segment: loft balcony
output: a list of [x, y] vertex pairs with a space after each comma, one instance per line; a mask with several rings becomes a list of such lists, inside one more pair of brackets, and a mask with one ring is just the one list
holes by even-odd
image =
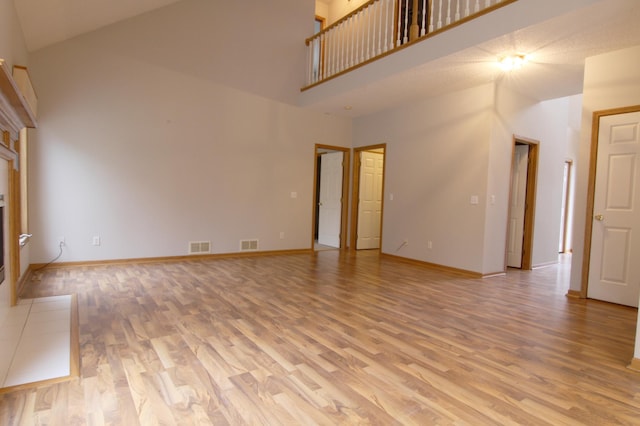
[[[304, 83], [298, 98], [298, 105], [335, 116], [361, 117], [456, 91], [488, 84], [511, 91], [538, 102], [582, 93], [585, 61], [588, 57], [636, 45], [640, 39], [640, 27], [632, 23], [637, 19], [637, 0], [513, 0], [509, 1], [443, 0], [419, 1], [415, 8], [415, 0], [379, 0], [370, 1], [308, 40], [308, 63], [303, 70], [308, 80]], [[526, 54], [528, 64], [516, 72], [507, 73], [498, 66], [499, 59], [512, 54]], [[418, 22], [418, 36], [410, 29]], [[422, 11], [426, 11], [423, 24]]]
[[453, 27], [461, 25], [518, 0], [371, 0], [323, 30], [306, 40], [307, 56], [306, 85], [301, 89], [304, 91], [427, 39], [435, 36]]

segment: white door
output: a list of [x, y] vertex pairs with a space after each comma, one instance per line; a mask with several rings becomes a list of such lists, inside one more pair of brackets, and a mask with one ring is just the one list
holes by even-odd
[[376, 249], [380, 248], [381, 217], [382, 215], [382, 193], [384, 162], [384, 155], [380, 153], [364, 151], [360, 153], [360, 162], [361, 166], [359, 191], [358, 214], [357, 238], [356, 249]]
[[594, 200], [594, 211], [587, 297], [630, 306], [638, 306], [640, 283], [640, 235], [640, 212], [638, 204], [640, 200], [640, 112], [600, 117]]
[[341, 215], [342, 211], [343, 162], [343, 152], [332, 152], [321, 155], [319, 199], [318, 240], [318, 244], [340, 248]]
[[507, 262], [508, 267], [522, 268], [522, 255], [524, 231], [524, 225], [527, 179], [528, 159], [529, 145], [515, 145], [513, 173], [511, 179], [510, 213], [508, 231]]

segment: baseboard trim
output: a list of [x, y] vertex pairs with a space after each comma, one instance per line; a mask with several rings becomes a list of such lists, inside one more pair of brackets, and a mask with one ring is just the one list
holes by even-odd
[[636, 372], [640, 372], [640, 358], [633, 358], [627, 368], [631, 370]]
[[61, 268], [68, 267], [94, 266], [109, 265], [172, 262], [195, 261], [234, 258], [257, 257], [281, 255], [302, 254], [306, 254], [313, 253], [312, 248], [306, 249], [279, 250], [246, 252], [237, 252], [193, 255], [171, 256], [142, 258], [118, 259], [97, 260], [91, 261], [63, 262], [58, 262], [50, 264], [31, 264], [29, 268], [29, 272], [34, 272], [39, 269]]
[[484, 276], [479, 273], [471, 271], [447, 266], [423, 261], [381, 252], [380, 255], [386, 257], [392, 258], [392, 259], [411, 264], [421, 266], [440, 271], [454, 274], [459, 275], [470, 278], [481, 278]]
[[566, 295], [569, 298], [579, 299], [583, 298], [581, 293], [580, 291], [569, 289]]
[[538, 264], [532, 266], [532, 269], [538, 269], [556, 265], [558, 264], [558, 263], [557, 259], [556, 261], [551, 261]]
[[507, 272], [503, 271], [499, 271], [501, 272], [497, 272], [482, 274], [482, 278], [488, 278], [500, 276], [505, 276]]

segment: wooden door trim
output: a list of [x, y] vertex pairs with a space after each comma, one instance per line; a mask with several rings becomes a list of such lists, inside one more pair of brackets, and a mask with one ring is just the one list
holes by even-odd
[[377, 150], [382, 149], [384, 158], [383, 165], [382, 198], [381, 212], [380, 229], [380, 249], [382, 246], [382, 232], [384, 211], [386, 164], [386, 143], [353, 148], [353, 166], [351, 202], [351, 227], [349, 247], [352, 250], [356, 250], [357, 240], [359, 192], [360, 172], [361, 167], [360, 152]]
[[320, 144], [315, 144], [314, 153], [313, 193], [312, 202], [312, 216], [311, 239], [311, 249], [315, 249], [315, 228], [317, 219], [316, 210], [316, 200], [318, 195], [317, 182], [318, 169], [317, 164], [317, 159], [320, 154], [319, 150], [329, 150], [343, 152], [342, 179], [341, 209], [340, 244], [340, 249], [346, 248], [347, 236], [348, 201], [349, 175], [348, 171], [350, 167], [350, 148]]
[[589, 163], [589, 168], [585, 223], [584, 244], [581, 277], [581, 288], [579, 294], [579, 298], [587, 298], [591, 249], [595, 194], [596, 174], [597, 156], [599, 137], [598, 139], [600, 118], [605, 116], [625, 114], [626, 113], [640, 112], [640, 105], [631, 106], [611, 109], [594, 111], [592, 117], [591, 144]]
[[[563, 213], [563, 217], [562, 242], [562, 249], [561, 253], [567, 253], [567, 241], [568, 225], [570, 217], [569, 204], [570, 204], [573, 167], [573, 160], [565, 160], [565, 166], [567, 166], [567, 178], [565, 192], [565, 196], [563, 201], [565, 208]], [[568, 250], [572, 251], [571, 246]]]
[[[535, 215], [535, 209], [537, 185], [537, 175], [540, 141], [525, 137], [514, 135], [513, 139], [512, 162], [510, 180], [514, 169], [514, 158], [515, 146], [519, 143], [529, 146], [527, 174], [523, 231], [522, 259], [521, 270], [531, 270], [533, 266], [532, 262], [533, 242]], [[505, 250], [504, 270], [506, 271], [507, 267], [507, 259], [508, 239], [509, 235], [507, 222], [507, 228]], [[508, 218], [510, 217], [511, 205], [509, 201]], [[511, 183], [509, 193], [512, 193]]]

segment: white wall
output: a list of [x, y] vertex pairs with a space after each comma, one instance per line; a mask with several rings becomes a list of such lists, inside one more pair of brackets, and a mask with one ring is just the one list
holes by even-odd
[[14, 65], [28, 66], [28, 54], [13, 2], [13, 0], [0, 0], [0, 57], [6, 61], [10, 71]]
[[[506, 237], [506, 216], [508, 205], [509, 178], [514, 135], [540, 141], [539, 150], [532, 261], [534, 267], [556, 263], [558, 258], [558, 247], [560, 228], [564, 163], [567, 157], [575, 157], [575, 145], [571, 144], [570, 130], [579, 119], [577, 115], [578, 110], [572, 106], [579, 101], [579, 96], [540, 102], [524, 97], [499, 85], [496, 94], [496, 126], [494, 131], [492, 152], [497, 156], [492, 162], [490, 174], [490, 192], [496, 194], [497, 213], [488, 216], [488, 220], [496, 219], [487, 227], [487, 234], [497, 236], [490, 246], [486, 247], [485, 252], [489, 257], [485, 259], [485, 269], [490, 271], [503, 262]], [[492, 253], [502, 254], [502, 258], [490, 255]]]
[[[383, 112], [354, 120], [354, 146], [362, 146], [386, 142], [385, 196], [382, 252], [456, 268], [480, 272], [482, 267], [488, 152], [493, 96], [492, 86], [483, 86], [430, 99], [403, 108]], [[470, 205], [471, 195], [479, 195], [480, 205]], [[405, 239], [409, 239], [409, 244], [399, 249]], [[428, 249], [427, 241], [432, 241], [432, 249]], [[389, 198], [391, 193], [395, 197], [392, 202]]]
[[[584, 256], [584, 234], [586, 215], [586, 205], [588, 181], [588, 170], [590, 158], [592, 121], [594, 112], [627, 106], [640, 105], [640, 45], [632, 48], [625, 49], [589, 58], [585, 61], [585, 72], [583, 98], [582, 123], [580, 138], [580, 148], [578, 161], [580, 166], [577, 176], [574, 223], [571, 289], [580, 292], [582, 267]], [[640, 358], [640, 338], [636, 338], [635, 358]], [[637, 324], [640, 330], [640, 316]]]
[[[345, 16], [349, 13], [361, 6], [370, 0], [333, 0], [326, 6], [327, 15], [321, 15], [327, 18], [327, 25], [330, 25]], [[322, 6], [319, 10], [325, 10]]]
[[[313, 8], [296, 9], [291, 1], [271, 2], [263, 14], [237, 13], [237, 2], [187, 1], [39, 51], [32, 55], [32, 76], [39, 93], [39, 128], [31, 149], [32, 263], [45, 262], [57, 255], [58, 239], [64, 236], [67, 242], [61, 261], [73, 261], [182, 255], [187, 254], [187, 241], [211, 240], [214, 253], [237, 252], [240, 239], [260, 239], [260, 250], [298, 249], [311, 247], [314, 143], [349, 146], [351, 142], [351, 121], [305, 110], [283, 103], [299, 90], [304, 37], [283, 37], [296, 21], [306, 19], [312, 29]], [[280, 15], [287, 15], [286, 29], [262, 35], [262, 39], [231, 40], [240, 26], [230, 22], [218, 28], [216, 24], [229, 19], [250, 29], [256, 20], [269, 22], [271, 27]], [[264, 44], [277, 64], [265, 63]], [[101, 236], [101, 246], [91, 246], [92, 236]], [[270, 93], [277, 101], [262, 96]], [[210, 22], [201, 15], [207, 15], [216, 22]], [[283, 14], [283, 7], [294, 7]], [[227, 39], [229, 47], [219, 41]]]
[[329, 8], [328, 4], [322, 1], [318, 0], [316, 0], [315, 3], [315, 15], [325, 18], [327, 22], [326, 21], [327, 26], [331, 24], [328, 22], [329, 10]]
[[[10, 71], [14, 65], [28, 66], [28, 55], [15, 9], [12, 0], [0, 0], [0, 58], [4, 59]], [[0, 287], [0, 324], [4, 318], [11, 303], [11, 291], [8, 278], [10, 273], [9, 268], [8, 253], [5, 249], [5, 281]], [[8, 200], [8, 163], [5, 161], [0, 161], [0, 193], [5, 195], [5, 204]], [[29, 261], [29, 255], [28, 248], [24, 248], [21, 253], [23, 265]], [[5, 232], [5, 246], [6, 248], [7, 236]], [[8, 217], [5, 213], [5, 223]]]
[[[504, 271], [504, 264], [511, 160], [514, 134], [540, 140], [537, 203], [534, 234], [533, 265], [539, 266], [557, 262], [563, 167], [569, 148], [568, 129], [570, 125], [573, 97], [538, 103], [499, 86], [488, 85], [427, 100], [405, 107], [354, 120], [354, 147], [387, 142], [383, 239], [382, 252], [447, 266], [487, 274]], [[470, 198], [478, 195], [478, 205], [470, 205]], [[400, 247], [406, 238], [410, 244]], [[428, 249], [428, 241], [432, 241], [432, 248]], [[493, 195], [496, 203], [490, 203]]]

